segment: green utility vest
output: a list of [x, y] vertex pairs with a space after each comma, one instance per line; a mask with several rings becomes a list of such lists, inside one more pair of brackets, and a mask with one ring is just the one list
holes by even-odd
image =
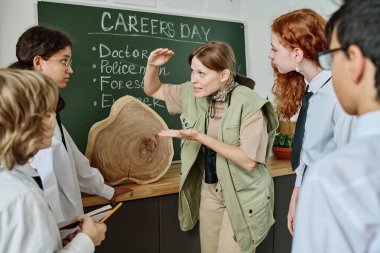
[[[265, 164], [257, 164], [253, 171], [248, 171], [228, 160], [218, 154], [216, 164], [217, 174], [223, 193], [227, 210], [229, 215], [236, 240], [244, 253], [252, 252], [266, 236], [274, 221], [273, 215], [274, 199], [273, 181]], [[218, 134], [218, 140], [236, 146], [240, 146], [240, 126], [260, 109], [268, 120], [267, 129], [269, 136], [266, 160], [272, 146], [276, 129], [278, 125], [278, 120], [273, 107], [271, 103], [259, 96], [252, 90], [239, 84], [232, 92], [230, 103], [225, 102], [224, 109], [224, 114]], [[192, 229], [198, 220], [201, 195], [201, 187], [204, 171], [204, 156], [199, 142], [188, 140], [181, 140], [181, 159], [182, 163], [179, 199], [179, 217], [181, 228], [184, 232]], [[180, 117], [183, 129], [196, 129], [200, 132], [204, 133], [206, 115], [209, 104], [207, 98], [195, 98], [192, 85], [188, 82], [184, 84], [182, 96], [182, 113]]]

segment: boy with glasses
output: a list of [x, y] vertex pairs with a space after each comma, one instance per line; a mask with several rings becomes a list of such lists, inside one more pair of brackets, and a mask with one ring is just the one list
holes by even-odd
[[335, 152], [314, 165], [308, 177], [305, 179], [306, 183], [300, 197], [295, 226], [295, 233], [292, 252], [380, 252], [380, 127], [380, 46], [380, 1], [376, 0], [359, 1], [355, 0], [346, 0], [338, 11], [334, 13], [327, 25], [326, 33], [331, 49], [319, 55], [319, 61], [322, 67], [331, 68], [334, 88], [340, 102], [347, 113], [358, 116], [350, 143]]

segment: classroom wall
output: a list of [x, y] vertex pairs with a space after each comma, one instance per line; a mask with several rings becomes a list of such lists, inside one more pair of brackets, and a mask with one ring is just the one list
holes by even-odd
[[[110, 8], [122, 8], [136, 10], [200, 17], [236, 21], [241, 21], [246, 22], [247, 75], [256, 81], [256, 90], [263, 96], [273, 100], [271, 89], [273, 82], [273, 73], [267, 56], [270, 49], [270, 26], [272, 21], [275, 17], [293, 9], [306, 7], [311, 8], [317, 11], [327, 18], [338, 8], [340, 1], [336, 0], [227, 0], [110, 0], [82, 0], [72, 1], [65, 0], [54, 2], [73, 3], [78, 3], [88, 5], [109, 7]], [[37, 0], [0, 0], [0, 67], [5, 67], [16, 60], [15, 53], [15, 45], [20, 34], [29, 27], [37, 24]], [[67, 13], [68, 17], [71, 13]]]

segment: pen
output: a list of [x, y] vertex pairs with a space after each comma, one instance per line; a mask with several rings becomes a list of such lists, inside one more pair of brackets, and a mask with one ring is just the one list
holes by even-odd
[[108, 214], [99, 221], [99, 223], [103, 223], [115, 212], [119, 209], [122, 204], [122, 202], [120, 202], [117, 206], [112, 209]]

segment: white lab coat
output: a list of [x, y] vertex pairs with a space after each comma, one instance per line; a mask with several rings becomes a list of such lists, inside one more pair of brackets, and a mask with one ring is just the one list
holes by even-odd
[[67, 253], [71, 252], [80, 253], [87, 253], [94, 252], [95, 247], [90, 238], [85, 233], [80, 233], [67, 245], [63, 248], [59, 231], [54, 217], [50, 211], [42, 192], [31, 176], [34, 170], [27, 164], [22, 166], [17, 165], [10, 171], [0, 167], [0, 192], [1, 196], [0, 207], [0, 252], [13, 253], [23, 253], [42, 252], [47, 253], [54, 252]]
[[57, 124], [51, 147], [47, 149], [41, 150], [37, 153], [31, 161], [32, 168], [36, 168], [41, 177], [43, 184], [45, 197], [56, 219], [57, 223], [71, 219], [75, 216], [83, 214], [83, 208], [81, 196], [81, 192], [98, 195], [107, 199], [111, 199], [114, 193], [114, 188], [104, 184], [104, 180], [98, 169], [91, 167], [88, 160], [79, 150], [72, 139], [69, 134], [63, 126], [64, 135], [67, 147], [67, 151], [61, 140], [61, 133]]

